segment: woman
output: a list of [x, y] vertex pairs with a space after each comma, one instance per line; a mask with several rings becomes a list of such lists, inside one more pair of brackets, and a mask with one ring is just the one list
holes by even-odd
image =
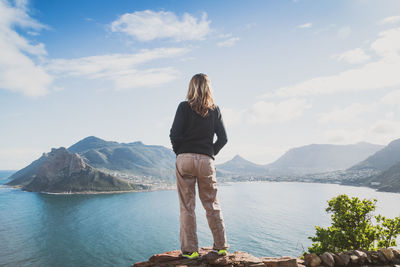
[[[196, 230], [195, 199], [195, 186], [197, 180], [200, 200], [206, 211], [207, 220], [214, 239], [213, 250], [220, 255], [226, 255], [229, 247], [226, 240], [225, 227], [221, 209], [217, 197], [217, 190], [216, 171], [214, 163], [215, 156], [227, 142], [227, 137], [220, 110], [218, 106], [214, 104], [210, 81], [207, 75], [201, 73], [193, 76], [189, 84], [186, 100], [180, 103], [177, 109], [176, 113], [170, 133], [170, 137], [173, 149], [176, 154], [176, 166], [177, 188], [180, 204], [180, 239], [182, 254], [183, 257], [194, 259], [199, 257], [198, 250], [198, 242]], [[217, 140], [213, 144], [214, 134], [217, 134]]]

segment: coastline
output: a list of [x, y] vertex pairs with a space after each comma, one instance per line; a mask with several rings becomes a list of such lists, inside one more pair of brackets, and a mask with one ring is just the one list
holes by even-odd
[[[37, 192], [33, 191], [29, 191], [21, 189], [21, 186], [12, 186], [2, 184], [1, 187], [6, 188], [10, 188], [19, 189], [22, 191], [28, 192], [45, 194], [54, 195], [81, 195], [88, 194], [86, 195], [105, 194], [132, 193], [141, 192], [153, 192], [158, 191], [177, 190], [175, 185], [168, 186], [168, 185], [146, 190], [135, 190], [113, 191], [91, 191], [69, 192], [68, 191], [62, 192], [49, 192], [43, 191]], [[293, 180], [289, 181], [281, 181], [273, 180], [275, 181], [265, 180], [250, 180], [248, 181], [230, 181], [218, 182], [218, 186], [229, 186], [233, 184], [240, 183], [254, 183], [286, 182], [290, 183], [295, 182], [299, 183], [326, 184], [334, 184], [344, 186], [363, 187], [372, 189], [377, 192], [400, 194], [400, 192], [386, 191], [381, 191], [373, 187], [365, 185], [356, 184], [336, 183], [332, 182], [312, 181], [304, 181], [300, 180], [296, 181]]]
[[168, 186], [160, 188], [149, 189], [143, 190], [128, 190], [108, 191], [87, 191], [71, 192], [67, 191], [61, 192], [57, 192], [37, 191], [39, 192], [34, 191], [30, 191], [24, 190], [19, 186], [2, 185], [3, 188], [10, 188], [19, 189], [22, 191], [26, 192], [43, 194], [54, 195], [86, 195], [107, 194], [112, 194], [127, 193], [148, 192], [160, 191], [169, 190], [176, 190], [176, 187], [170, 186]]
[[301, 179], [297, 180], [292, 179], [288, 180], [277, 180], [273, 179], [273, 180], [266, 179], [264, 180], [248, 180], [228, 181], [224, 182], [224, 184], [241, 183], [248, 183], [269, 182], [276, 182], [297, 183], [301, 183], [322, 184], [328, 184], [346, 186], [360, 187], [372, 189], [377, 192], [388, 193], [400, 194], [400, 191], [380, 190], [376, 187], [370, 186], [363, 184], [351, 183], [347, 183], [331, 181], [327, 181], [317, 180], [313, 181], [311, 180], [305, 181]]

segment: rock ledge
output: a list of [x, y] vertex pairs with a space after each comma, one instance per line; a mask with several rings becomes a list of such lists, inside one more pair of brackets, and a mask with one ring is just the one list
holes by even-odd
[[173, 267], [200, 266], [204, 267], [225, 266], [252, 267], [260, 266], [273, 267], [295, 267], [300, 266], [303, 262], [298, 259], [290, 257], [273, 258], [269, 257], [256, 257], [248, 253], [240, 251], [236, 251], [225, 256], [218, 256], [217, 253], [213, 252], [211, 247], [204, 247], [199, 249], [200, 258], [192, 260], [181, 257], [181, 250], [176, 250], [153, 255], [148, 261], [143, 262], [139, 262], [133, 265], [133, 267]]

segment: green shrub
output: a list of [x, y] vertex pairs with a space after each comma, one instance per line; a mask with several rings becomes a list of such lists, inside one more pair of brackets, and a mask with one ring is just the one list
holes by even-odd
[[377, 225], [377, 230], [379, 237], [378, 243], [378, 247], [385, 247], [396, 246], [396, 238], [400, 233], [400, 217], [395, 217], [394, 219], [386, 218], [381, 215], [377, 215], [376, 218], [377, 222], [381, 224]]
[[[326, 211], [331, 214], [331, 226], [325, 228], [316, 226], [316, 233], [314, 237], [307, 237], [314, 242], [308, 249], [310, 253], [314, 253], [321, 254], [325, 252], [337, 252], [357, 249], [372, 250], [383, 247], [396, 246], [396, 238], [400, 233], [400, 216], [393, 219], [388, 219], [381, 215], [375, 216], [372, 214], [376, 208], [376, 199], [369, 200], [365, 199], [361, 200], [356, 197], [351, 197], [343, 194], [328, 200], [328, 207]], [[378, 224], [374, 225], [372, 219], [374, 218]]]

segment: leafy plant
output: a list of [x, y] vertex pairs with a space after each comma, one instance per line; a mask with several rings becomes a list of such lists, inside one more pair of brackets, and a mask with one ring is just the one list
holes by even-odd
[[396, 236], [400, 234], [400, 217], [396, 217], [393, 219], [387, 218], [381, 215], [376, 216], [376, 218], [377, 222], [381, 224], [377, 226], [378, 234], [380, 238], [380, 240], [378, 240], [378, 247], [385, 247], [396, 246]]
[[[332, 225], [326, 228], [316, 226], [316, 233], [314, 237], [309, 237], [314, 243], [308, 249], [310, 253], [314, 253], [321, 254], [327, 251], [332, 252], [336, 252], [357, 249], [373, 250], [381, 247], [396, 246], [396, 238], [400, 233], [400, 216], [393, 219], [388, 219], [380, 215], [374, 217], [373, 214], [376, 208], [376, 199], [369, 200], [356, 197], [351, 198], [344, 193], [328, 201], [327, 213], [331, 213], [331, 217]], [[374, 218], [380, 224], [374, 225], [372, 220]]]

